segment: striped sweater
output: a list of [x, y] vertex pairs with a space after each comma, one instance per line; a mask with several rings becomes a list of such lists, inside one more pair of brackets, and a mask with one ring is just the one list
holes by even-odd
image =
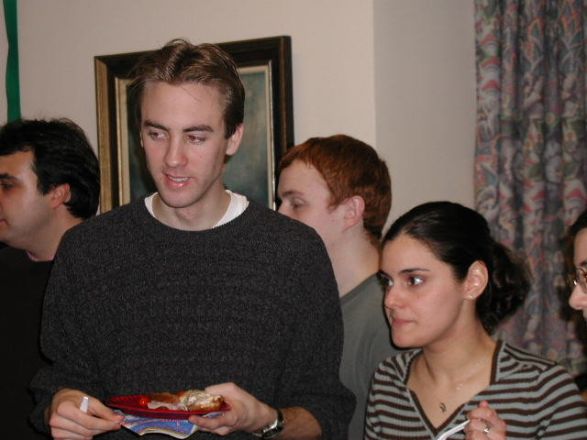
[[[398, 439], [425, 440], [434, 439], [441, 433], [465, 421], [468, 413], [486, 399], [506, 423], [508, 439], [587, 439], [587, 406], [579, 395], [577, 387], [570, 376], [561, 366], [500, 341], [497, 346], [493, 362], [490, 386], [454, 411], [441, 426], [434, 427], [426, 417], [415, 394], [407, 386], [411, 364], [421, 350], [414, 350], [401, 353], [382, 362], [375, 373], [370, 392], [366, 418], [365, 439]], [[464, 432], [451, 435], [451, 439], [465, 439]]]

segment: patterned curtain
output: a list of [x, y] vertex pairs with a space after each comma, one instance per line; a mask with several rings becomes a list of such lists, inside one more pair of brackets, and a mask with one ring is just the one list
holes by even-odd
[[564, 248], [562, 240], [568, 227], [587, 205], [586, 73], [587, 0], [475, 0], [476, 49], [478, 102], [475, 171], [475, 208], [488, 219], [498, 240], [526, 255], [533, 277], [533, 287], [524, 307], [499, 329], [499, 336], [523, 348], [557, 361], [576, 374], [587, 370], [584, 338], [587, 334], [584, 325], [566, 305], [569, 291], [564, 282]]

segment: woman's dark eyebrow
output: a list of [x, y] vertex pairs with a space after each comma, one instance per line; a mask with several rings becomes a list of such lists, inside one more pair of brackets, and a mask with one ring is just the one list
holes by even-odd
[[391, 279], [391, 276], [384, 271], [380, 269], [378, 272], [379, 274], [388, 278], [389, 279]]
[[403, 274], [407, 274], [415, 272], [428, 272], [431, 270], [424, 268], [414, 267], [416, 268], [409, 268], [403, 269], [398, 273]]
[[0, 173], [0, 180], [7, 181], [9, 181], [16, 180], [15, 176], [12, 175], [8, 173]]

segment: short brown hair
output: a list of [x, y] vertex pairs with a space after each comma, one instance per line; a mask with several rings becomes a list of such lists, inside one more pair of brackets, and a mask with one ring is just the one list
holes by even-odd
[[391, 184], [389, 172], [387, 166], [372, 147], [361, 141], [346, 135], [340, 134], [328, 137], [313, 137], [287, 151], [280, 163], [280, 171], [291, 165], [296, 159], [314, 167], [323, 177], [331, 193], [331, 206], [336, 206], [346, 199], [357, 195], [363, 198], [365, 205], [365, 209], [363, 217], [364, 227], [371, 237], [378, 241], [381, 237], [383, 228], [391, 207]]
[[245, 90], [238, 74], [237, 67], [233, 59], [217, 45], [207, 44], [194, 45], [183, 39], [175, 39], [156, 51], [147, 53], [135, 66], [132, 73], [133, 81], [130, 88], [136, 107], [135, 114], [137, 121], [141, 120], [140, 107], [146, 82], [159, 81], [174, 85], [192, 82], [217, 87], [224, 98], [224, 111], [225, 137], [229, 138], [243, 121], [244, 115]]

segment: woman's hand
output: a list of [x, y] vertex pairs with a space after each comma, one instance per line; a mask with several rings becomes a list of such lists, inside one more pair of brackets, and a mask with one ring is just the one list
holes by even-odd
[[468, 415], [470, 422], [465, 429], [466, 437], [467, 440], [482, 440], [486, 439], [499, 440], [505, 440], [507, 428], [506, 424], [489, 405], [487, 401], [482, 401], [478, 407], [471, 411]]

